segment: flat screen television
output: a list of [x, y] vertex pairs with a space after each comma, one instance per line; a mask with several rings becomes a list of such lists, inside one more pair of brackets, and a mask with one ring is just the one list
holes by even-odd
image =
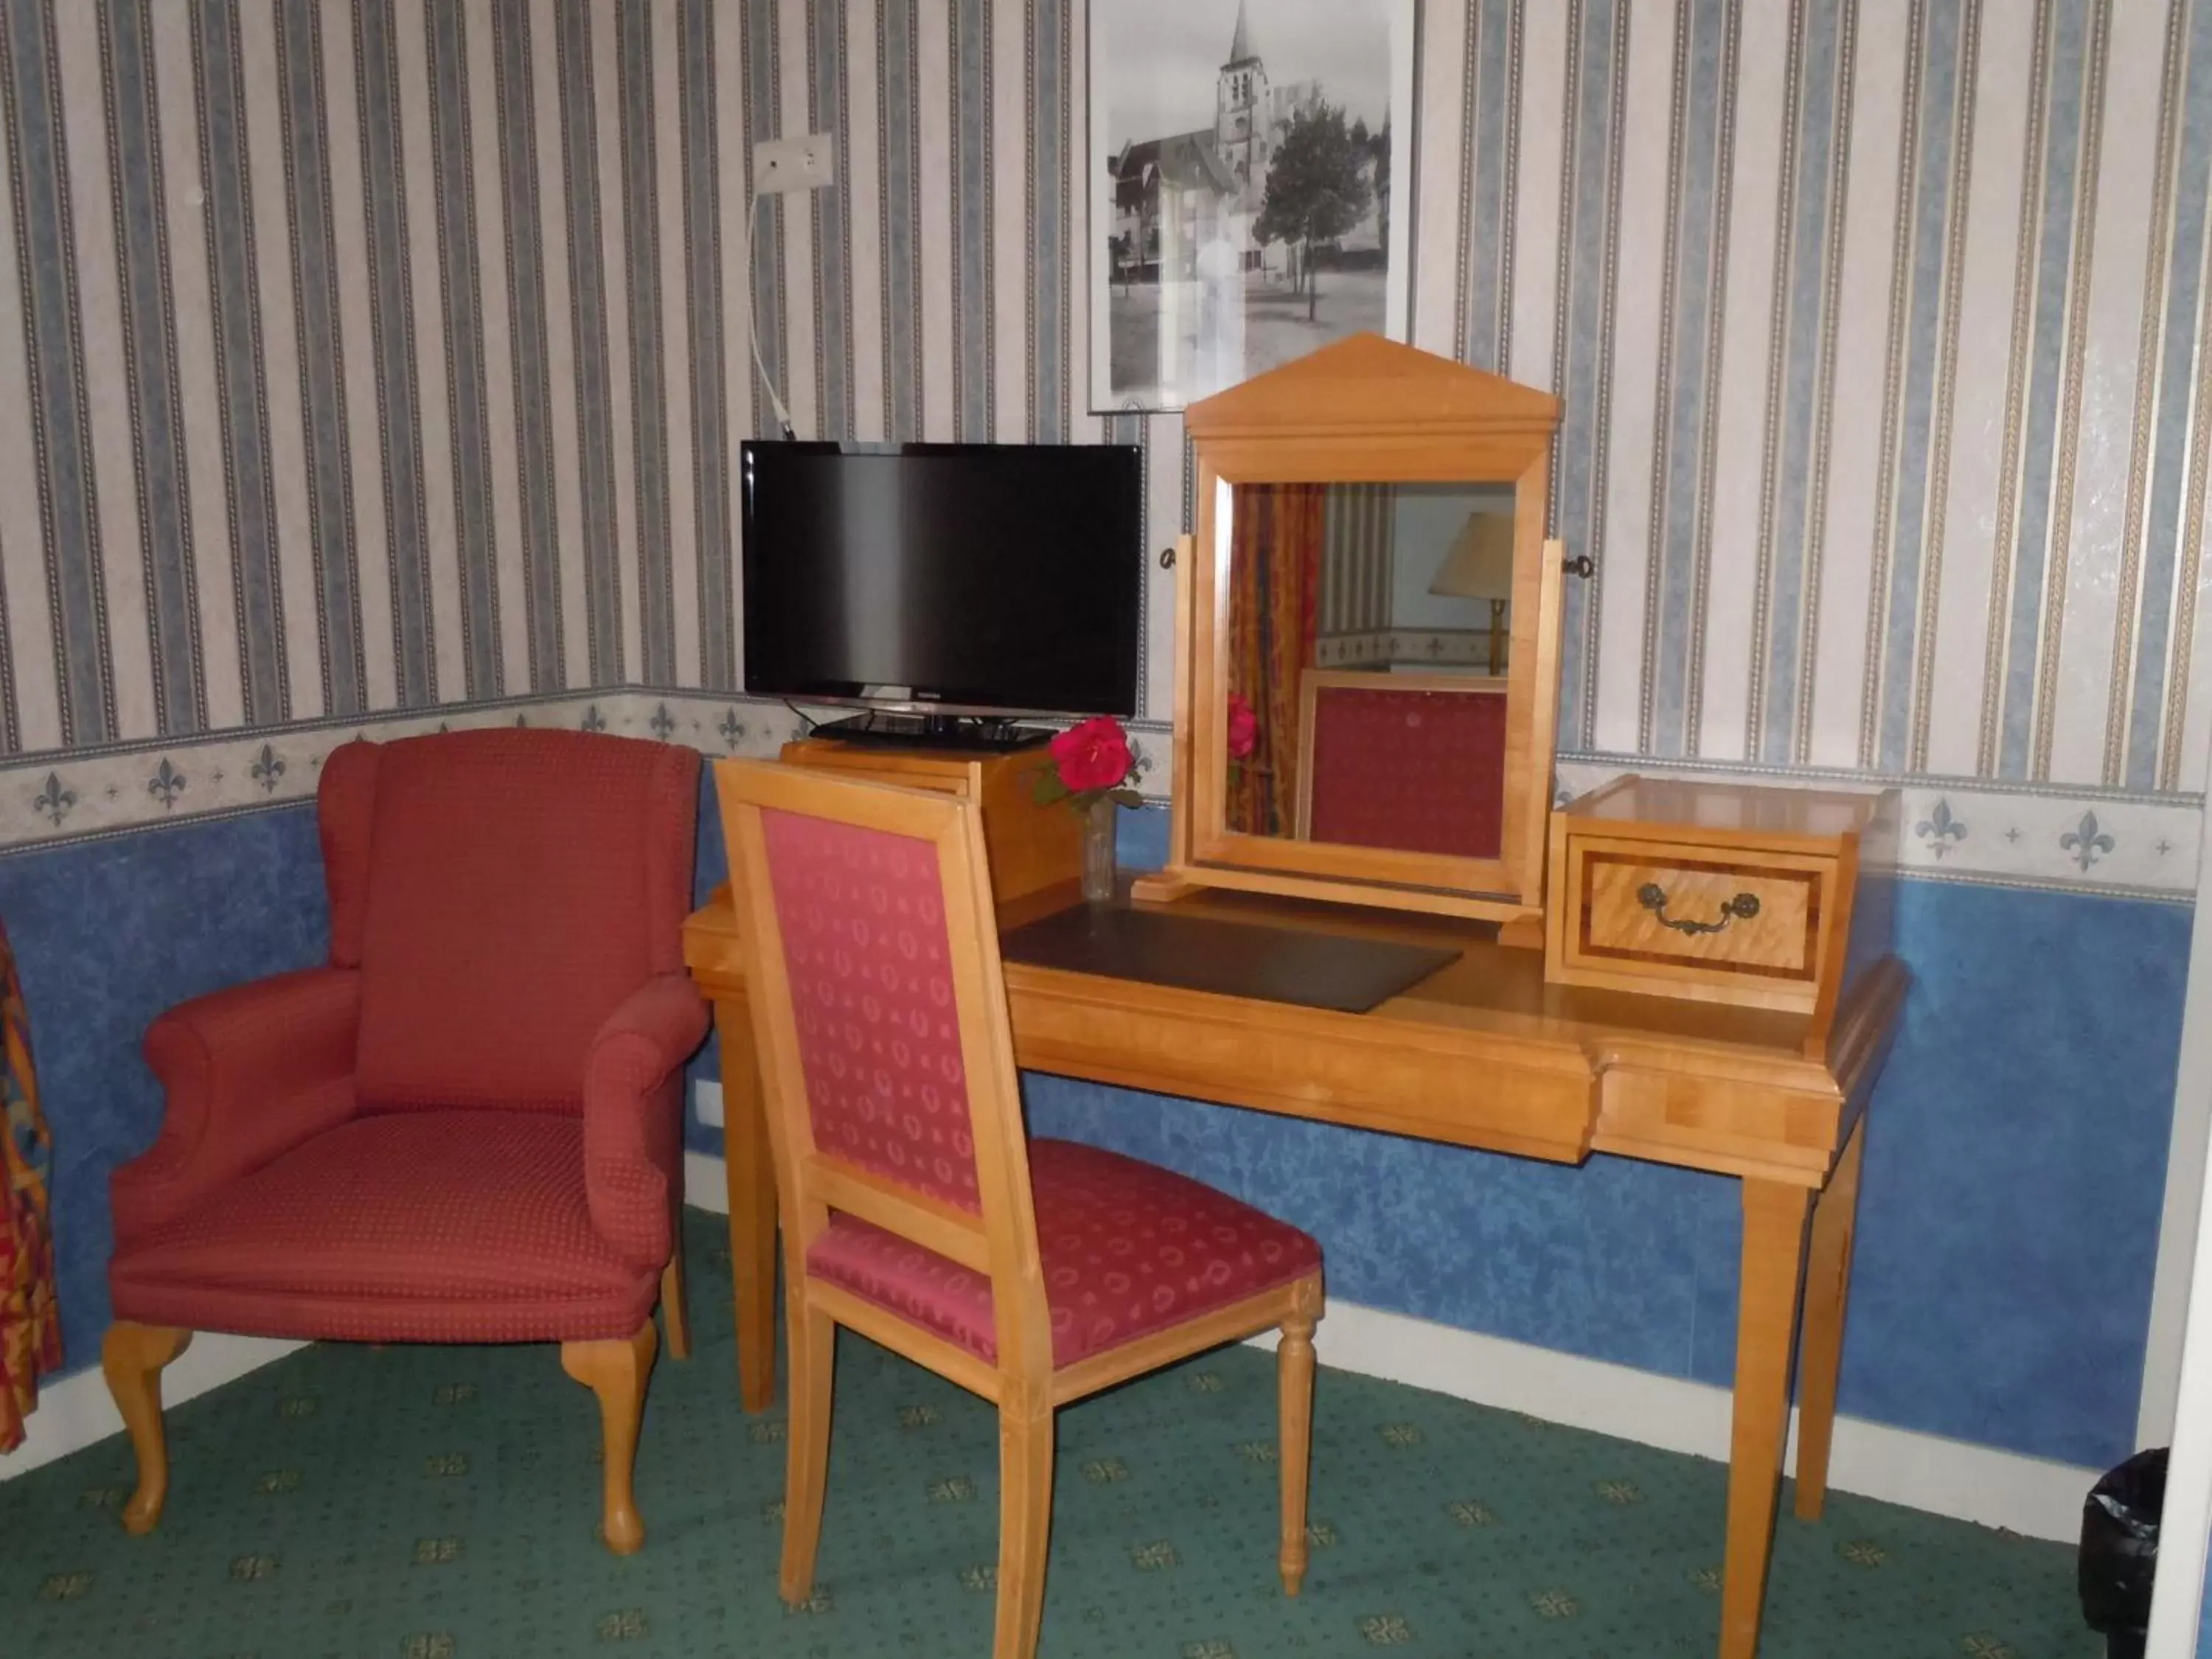
[[1142, 580], [1140, 453], [1129, 446], [864, 445], [748, 441], [741, 449], [744, 680], [750, 694], [939, 714], [1123, 714], [1135, 712]]

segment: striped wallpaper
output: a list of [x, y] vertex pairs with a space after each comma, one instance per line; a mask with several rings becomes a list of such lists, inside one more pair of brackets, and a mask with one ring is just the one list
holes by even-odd
[[1346, 484], [1329, 486], [1325, 499], [1323, 544], [1319, 555], [1320, 587], [1316, 604], [1317, 632], [1322, 636], [1382, 632], [1391, 626], [1393, 492], [1389, 485]]
[[[726, 693], [738, 680], [732, 483], [737, 442], [773, 424], [749, 363], [749, 308], [801, 435], [1142, 441], [1152, 551], [1188, 520], [1189, 456], [1177, 416], [1090, 413], [1085, 376], [1084, 0], [7, 0], [0, 23], [0, 812], [94, 750], [169, 751], [187, 740], [628, 688]], [[2139, 797], [2202, 792], [2212, 680], [2196, 644], [2212, 409], [2207, 200], [2212, 194], [2212, 0], [1424, 0], [1411, 198], [1415, 342], [1564, 394], [1553, 526], [1599, 572], [1568, 593], [1561, 747], [1578, 761], [1613, 757]], [[748, 209], [756, 142], [812, 130], [836, 137], [838, 186]], [[1169, 716], [1170, 576], [1150, 557], [1146, 726]]]
[[731, 386], [743, 387], [744, 135], [775, 56], [738, 8], [699, 0], [579, 5], [538, 0], [13, 0], [0, 10], [0, 138], [13, 188], [0, 209], [0, 750], [22, 755], [585, 688], [732, 684]]

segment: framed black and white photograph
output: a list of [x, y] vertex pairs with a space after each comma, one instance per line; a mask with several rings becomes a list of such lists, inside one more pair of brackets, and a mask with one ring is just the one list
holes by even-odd
[[1097, 410], [1176, 410], [1357, 331], [1407, 337], [1413, 0], [1093, 0], [1089, 9], [1091, 386]]

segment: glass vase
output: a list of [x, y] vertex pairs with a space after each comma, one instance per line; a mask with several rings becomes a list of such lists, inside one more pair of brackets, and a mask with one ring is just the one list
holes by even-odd
[[1112, 799], [1103, 796], [1087, 804], [1082, 811], [1083, 833], [1082, 895], [1086, 902], [1109, 902], [1115, 894], [1117, 805]]

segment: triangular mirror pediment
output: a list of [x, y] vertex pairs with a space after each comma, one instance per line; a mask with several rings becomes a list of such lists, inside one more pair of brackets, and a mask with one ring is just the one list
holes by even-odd
[[1199, 402], [1184, 410], [1186, 426], [1194, 434], [1315, 424], [1317, 417], [1333, 427], [1353, 424], [1398, 425], [1441, 421], [1503, 427], [1556, 424], [1560, 416], [1560, 401], [1548, 392], [1367, 331], [1346, 337]]

